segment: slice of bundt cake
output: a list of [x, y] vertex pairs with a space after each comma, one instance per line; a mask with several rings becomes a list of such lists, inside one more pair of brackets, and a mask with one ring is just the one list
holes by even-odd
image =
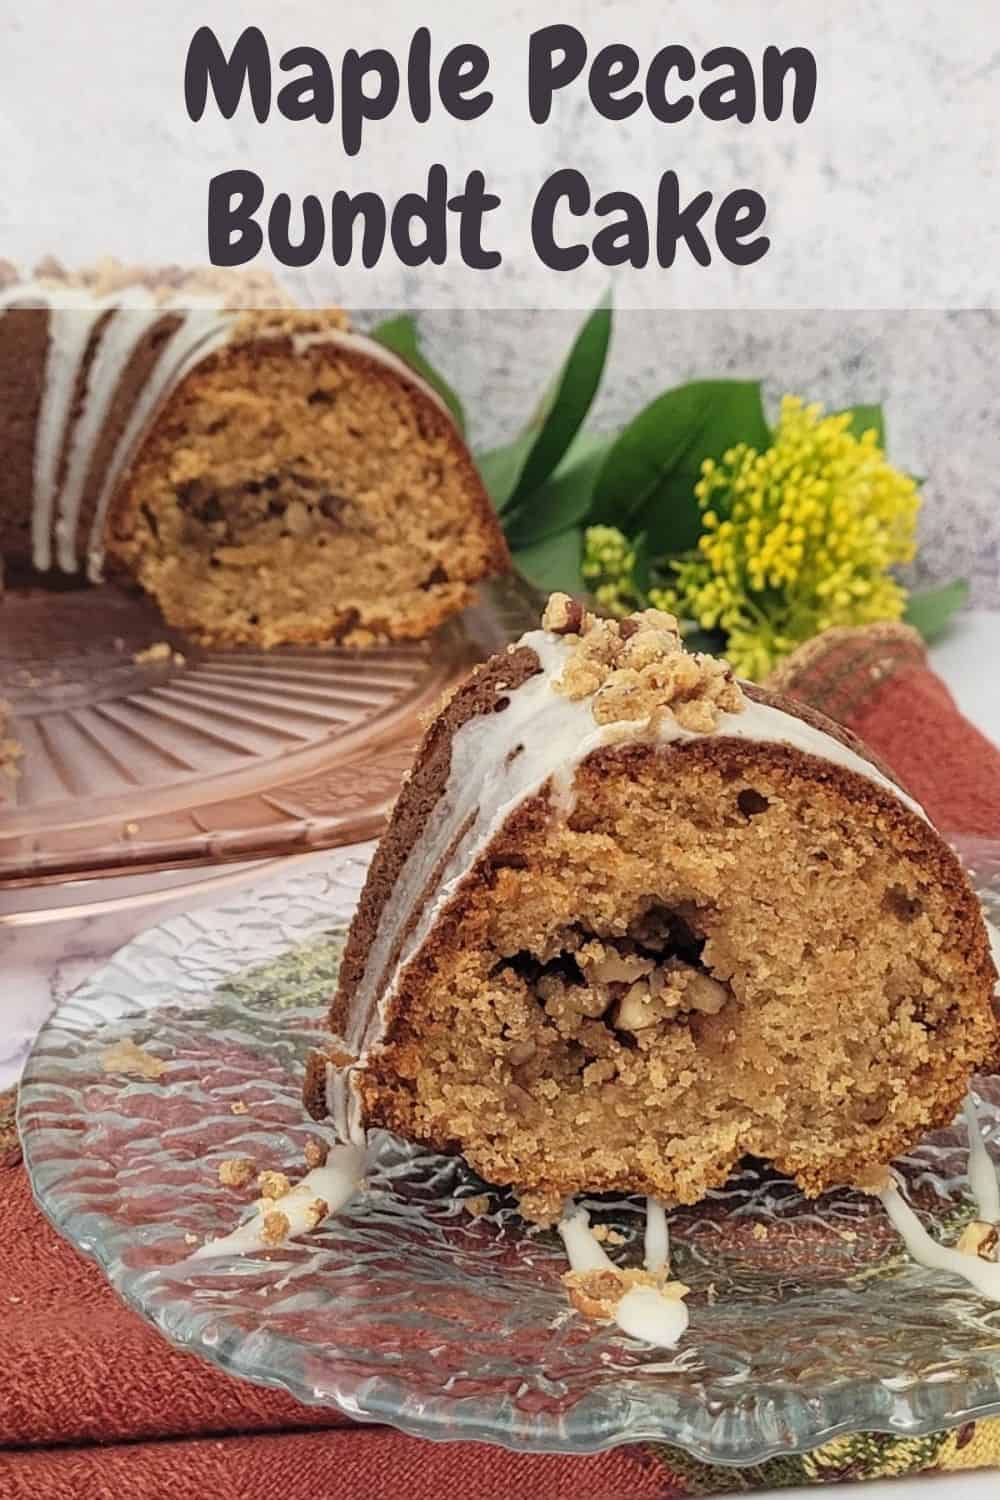
[[49, 265], [25, 282], [10, 273], [0, 295], [0, 369], [6, 461], [0, 480], [0, 544], [14, 578], [26, 567], [102, 577], [106, 552], [155, 598], [169, 624], [209, 643], [252, 644], [421, 637], [474, 598], [474, 583], [509, 566], [505, 543], [485, 490], [451, 415], [432, 387], [375, 340], [351, 333], [341, 312], [304, 312], [284, 307], [273, 283], [226, 274], [137, 271], [113, 265], [71, 275]]
[[736, 682], [724, 663], [683, 650], [673, 618], [653, 610], [618, 622], [593, 619], [565, 596], [553, 597], [540, 629], [476, 671], [430, 727], [376, 856], [352, 927], [331, 1018], [336, 1041], [309, 1066], [305, 1099], [314, 1115], [332, 1114], [345, 1138], [374, 1125], [465, 1157], [488, 1181], [515, 1186], [529, 1215], [555, 1215], [567, 1194], [620, 1189], [691, 1203], [724, 1181], [744, 1154], [768, 1159], [812, 1193], [861, 1180], [956, 1113], [973, 1071], [994, 1059], [999, 1036], [990, 1001], [995, 976], [978, 904], [956, 858], [905, 791], [858, 741], [813, 711]]

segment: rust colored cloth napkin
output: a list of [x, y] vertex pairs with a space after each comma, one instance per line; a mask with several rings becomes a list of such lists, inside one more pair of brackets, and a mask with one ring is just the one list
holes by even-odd
[[[120, 1302], [96, 1267], [59, 1238], [35, 1208], [17, 1150], [0, 1114], [0, 1307], [3, 1313], [4, 1372], [0, 1385], [0, 1500], [34, 1500], [207, 1497], [217, 1500], [354, 1500], [536, 1497], [540, 1500], [623, 1500], [705, 1493], [932, 1468], [968, 1468], [1000, 1458], [1000, 1422], [984, 1422], [915, 1442], [871, 1435], [837, 1440], [812, 1454], [771, 1461], [751, 1471], [708, 1468], [665, 1446], [632, 1445], [589, 1457], [519, 1456], [483, 1444], [419, 1442], [382, 1426], [357, 1425], [333, 1411], [308, 1408], [279, 1393], [236, 1381], [192, 1355], [176, 1351]], [[782, 670], [775, 685], [827, 711], [863, 736], [896, 770], [943, 830], [980, 836], [1000, 832], [1000, 752], [962, 718], [943, 684], [930, 671], [920, 639], [903, 626], [836, 632], [800, 651]]]
[[925, 809], [933, 822], [947, 834], [1000, 838], [1000, 751], [960, 713], [945, 683], [929, 668], [925, 646], [917, 632], [906, 625], [887, 624], [873, 627], [832, 629], [795, 652], [772, 677], [767, 685], [798, 698], [850, 728], [883, 757]]

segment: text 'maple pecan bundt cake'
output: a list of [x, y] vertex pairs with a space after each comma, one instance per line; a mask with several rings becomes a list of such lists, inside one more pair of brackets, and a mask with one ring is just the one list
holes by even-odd
[[995, 977], [980, 908], [955, 856], [902, 788], [859, 741], [811, 710], [735, 681], [724, 663], [683, 650], [672, 617], [652, 610], [619, 622], [595, 620], [563, 595], [552, 597], [543, 626], [473, 673], [429, 729], [374, 860], [349, 937], [332, 1014], [333, 1044], [309, 1065], [305, 1099], [313, 1115], [332, 1114], [344, 1139], [375, 1126], [465, 1157], [487, 1181], [515, 1187], [529, 1216], [554, 1217], [569, 1194], [625, 1189], [690, 1203], [724, 1181], [744, 1154], [768, 1159], [812, 1193], [865, 1180], [930, 1129], [952, 1121], [973, 1071], [993, 1061], [999, 1039], [990, 1001]]
[[502, 533], [462, 437], [436, 391], [376, 341], [350, 332], [340, 311], [302, 312], [286, 306], [270, 278], [215, 272], [144, 271], [111, 264], [71, 275], [50, 262], [25, 281], [9, 266], [0, 277], [0, 423], [5, 452], [0, 478], [0, 547], [11, 581], [52, 571], [101, 579], [106, 559], [128, 571], [157, 602], [168, 624], [212, 644], [260, 644], [421, 637], [473, 599], [475, 582], [510, 566]]

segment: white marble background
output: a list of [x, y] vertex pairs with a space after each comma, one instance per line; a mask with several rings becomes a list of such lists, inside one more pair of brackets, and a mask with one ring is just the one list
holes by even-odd
[[[148, 263], [204, 261], [208, 182], [217, 173], [243, 167], [261, 175], [267, 207], [279, 191], [290, 194], [297, 228], [304, 193], [327, 204], [335, 189], [378, 191], [390, 202], [424, 184], [430, 162], [445, 164], [453, 188], [478, 168], [503, 200], [487, 238], [506, 258], [498, 273], [465, 270], [453, 244], [445, 265], [406, 273], [391, 253], [366, 272], [357, 261], [338, 273], [329, 251], [301, 274], [313, 295], [361, 306], [408, 300], [429, 307], [587, 307], [604, 291], [609, 273], [594, 260], [570, 276], [545, 269], [530, 245], [531, 206], [542, 182], [558, 167], [584, 171], [596, 195], [615, 188], [637, 194], [649, 212], [661, 172], [677, 171], [684, 203], [705, 189], [720, 197], [737, 187], [753, 187], [765, 197], [771, 250], [752, 267], [734, 268], [718, 255], [706, 269], [683, 250], [669, 272], [653, 266], [615, 277], [620, 307], [949, 308], [997, 306], [1000, 179], [994, 167], [1000, 116], [1000, 9], [994, 0], [870, 0], [862, 7], [811, 0], [483, 0], [472, 6], [451, 0], [292, 0], [260, 8], [239, 0], [136, 5], [133, 0], [10, 0], [3, 6], [0, 57], [0, 254], [19, 261], [51, 252], [78, 263], [109, 252]], [[527, 62], [532, 32], [565, 21], [579, 28], [592, 59], [606, 43], [625, 43], [636, 51], [641, 76], [660, 47], [683, 43], [697, 59], [719, 44], [743, 49], [758, 71], [765, 46], [809, 46], [816, 58], [819, 84], [810, 118], [713, 122], [696, 109], [680, 124], [664, 125], [644, 106], [624, 121], [606, 121], [591, 107], [585, 74], [557, 95], [547, 124], [533, 125], [527, 109]], [[361, 154], [346, 156], [339, 128], [340, 64], [347, 49], [383, 46], [404, 62], [410, 37], [420, 24], [432, 30], [435, 69], [449, 46], [471, 40], [488, 50], [493, 106], [476, 121], [458, 123], [439, 107], [419, 126], [404, 103], [367, 129]], [[288, 121], [276, 110], [260, 125], [245, 100], [229, 121], [212, 104], [197, 124], [185, 112], [182, 83], [189, 40], [207, 22], [228, 50], [248, 23], [264, 30], [275, 66], [286, 48], [309, 43], [327, 55], [336, 78], [333, 121]], [[595, 232], [594, 216], [574, 227]]]
[[[885, 403], [890, 457], [911, 472], [926, 477], [916, 578], [925, 583], [963, 575], [973, 586], [972, 603], [1000, 608], [1000, 314], [989, 311], [923, 312], [749, 312], [661, 311], [619, 313], [605, 380], [591, 419], [596, 429], [619, 426], [662, 389], [686, 379], [709, 376], [764, 377], [771, 413], [786, 390], [823, 402], [830, 408], [881, 400]], [[427, 311], [419, 316], [427, 351], [465, 399], [473, 441], [488, 444], [510, 438], [526, 418], [571, 342], [580, 319], [578, 313], [491, 313]]]
[[[530, 192], [556, 165], [579, 165], [601, 181], [646, 191], [658, 172], [674, 165], [688, 186], [756, 183], [768, 196], [775, 244], [750, 275], [652, 274], [631, 294], [660, 311], [621, 314], [607, 378], [594, 418], [599, 427], [620, 423], [666, 385], [695, 375], [764, 375], [772, 401], [787, 389], [834, 406], [883, 398], [888, 410], [891, 457], [926, 477], [919, 577], [930, 580], [967, 576], [979, 605], [1000, 605], [1000, 377], [995, 356], [998, 312], [964, 310], [996, 307], [1000, 182], [995, 163], [1000, 104], [1000, 7], [988, 0], [944, 8], [934, 0], [872, 0], [862, 9], [830, 6], [829, 0], [570, 0], [485, 0], [474, 8], [447, 1], [294, 1], [256, 13], [242, 0], [177, 0], [168, 7], [99, 0], [72, 7], [63, 0], [16, 0], [5, 8], [0, 56], [0, 254], [26, 264], [49, 251], [76, 265], [108, 253], [149, 263], [205, 261], [204, 205], [209, 176], [232, 166], [253, 166], [274, 190], [328, 192], [337, 187], [410, 188], [435, 158], [460, 172], [482, 165], [503, 189], [511, 251], [500, 288], [449, 263], [438, 272], [336, 270], [329, 259], [298, 275], [308, 300], [424, 308], [428, 348], [465, 397], [477, 442], [501, 441], [523, 421], [572, 337], [580, 312], [503, 311], [504, 307], [553, 307], [558, 296], [584, 307], [594, 302], [586, 277], [539, 278], [523, 246]], [[212, 111], [196, 126], [183, 110], [182, 78], [187, 45], [196, 27], [209, 21], [227, 46], [252, 21], [264, 28], [276, 58], [286, 46], [309, 42], [337, 63], [347, 46], [389, 45], [399, 57], [417, 24], [431, 26], [437, 56], [456, 41], [475, 40], [489, 49], [496, 104], [480, 121], [459, 128], [440, 116], [418, 129], [403, 108], [371, 131], [361, 156], [345, 158], [336, 125], [255, 120], [244, 106], [230, 122]], [[592, 46], [626, 39], [644, 60], [666, 42], [740, 45], [757, 58], [764, 43], [811, 45], [820, 67], [816, 106], [809, 121], [719, 125], [692, 117], [683, 127], [660, 127], [645, 110], [619, 127], [594, 117], [582, 83], [561, 95], [549, 126], [538, 129], [525, 120], [525, 60], [531, 31], [558, 20], [576, 23]], [[475, 312], [492, 296], [501, 310]], [[937, 311], [849, 311], [866, 307]]]

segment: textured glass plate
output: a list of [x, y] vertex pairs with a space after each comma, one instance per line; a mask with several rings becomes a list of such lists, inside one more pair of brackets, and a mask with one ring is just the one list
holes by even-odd
[[[410, 763], [423, 716], [470, 666], [538, 622], [540, 598], [524, 581], [511, 576], [483, 586], [479, 605], [443, 626], [431, 639], [358, 651], [335, 647], [211, 650], [194, 647], [168, 630], [151, 603], [113, 587], [6, 594], [0, 609], [0, 695], [13, 709], [13, 733], [22, 745], [21, 775], [14, 784], [0, 778], [0, 886], [297, 853], [356, 842], [379, 833]], [[141, 659], [150, 646], [163, 644], [162, 659]]]
[[[1000, 1410], [1000, 1312], [955, 1279], [929, 1274], [906, 1259], [877, 1202], [847, 1191], [806, 1202], [792, 1184], [751, 1163], [701, 1207], [671, 1214], [675, 1272], [691, 1285], [691, 1327], [675, 1351], [654, 1349], [571, 1313], [559, 1278], [566, 1262], [553, 1232], [528, 1232], [507, 1198], [493, 1196], [489, 1215], [472, 1218], [459, 1201], [483, 1188], [459, 1163], [380, 1138], [367, 1191], [313, 1235], [262, 1255], [209, 1263], [185, 1261], [192, 1243], [233, 1228], [251, 1194], [219, 1186], [218, 1163], [237, 1154], [297, 1177], [312, 1126], [299, 1103], [302, 1064], [334, 978], [341, 933], [363, 881], [364, 861], [344, 851], [324, 869], [236, 894], [218, 910], [173, 919], [127, 946], [56, 1013], [36, 1042], [21, 1092], [20, 1120], [27, 1163], [38, 1200], [55, 1227], [99, 1263], [122, 1296], [173, 1341], [239, 1376], [426, 1437], [486, 1439], [524, 1450], [591, 1451], [638, 1439], [677, 1442], [706, 1460], [749, 1463], [857, 1428], [915, 1434]], [[931, 1137], [900, 1166], [911, 1197], [935, 1233], [951, 1239], [970, 1216], [963, 1129]], [[612, 1252], [624, 1264], [639, 1263], [644, 1214], [636, 1201], [603, 1199], [594, 1214], [625, 1238]], [[164, 1078], [148, 1082], [103, 1071], [102, 1054], [125, 1037], [167, 1062]], [[993, 1154], [1000, 1154], [1000, 1078], [979, 1081]]]

